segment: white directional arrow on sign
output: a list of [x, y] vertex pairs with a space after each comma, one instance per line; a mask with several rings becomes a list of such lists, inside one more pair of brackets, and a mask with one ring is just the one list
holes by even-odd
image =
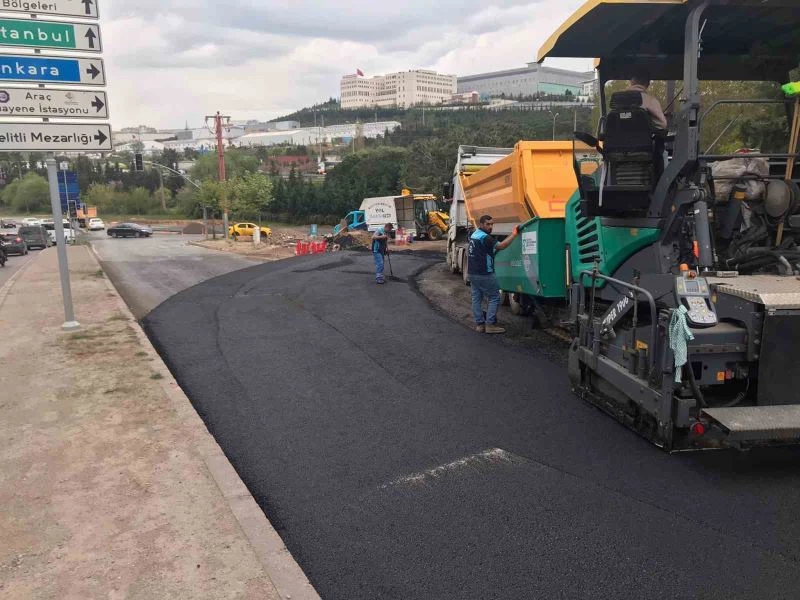
[[108, 118], [107, 96], [104, 92], [58, 89], [29, 88], [25, 87], [19, 88], [4, 87], [0, 86], [0, 118], [9, 116], [22, 117], [69, 118]]
[[111, 127], [106, 124], [94, 124], [28, 123], [16, 123], [0, 122], [0, 152], [17, 151], [74, 151], [78, 152], [107, 151], [112, 150], [111, 135]]
[[99, 17], [98, 8], [98, 0], [53, 0], [46, 2], [35, 2], [16, 0], [0, 0], [0, 10], [3, 12], [15, 12], [19, 13], [61, 16], [71, 16], [89, 19], [95, 19]]

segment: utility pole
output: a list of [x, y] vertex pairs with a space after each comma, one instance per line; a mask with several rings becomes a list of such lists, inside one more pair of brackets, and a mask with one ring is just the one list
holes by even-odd
[[162, 209], [166, 215], [167, 210], [166, 203], [164, 187], [163, 176], [161, 169], [156, 169], [157, 173], [158, 172], [160, 184], [160, 191]]
[[[218, 164], [218, 177], [220, 184], [224, 184], [226, 180], [226, 175], [224, 155], [223, 127], [230, 128], [230, 116], [222, 116], [219, 111], [214, 115], [205, 117], [207, 126], [209, 121], [213, 119], [214, 123], [214, 128], [212, 132], [216, 135]], [[228, 237], [228, 202], [224, 187], [224, 185], [219, 185], [222, 196], [221, 201], [221, 205], [223, 213], [223, 224], [226, 240]]]

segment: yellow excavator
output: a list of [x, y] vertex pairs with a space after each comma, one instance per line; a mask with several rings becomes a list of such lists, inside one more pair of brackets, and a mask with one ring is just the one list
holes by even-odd
[[[438, 204], [435, 196], [431, 194], [414, 194], [414, 212], [417, 234], [417, 238], [424, 237], [430, 240], [440, 240], [448, 229], [449, 223], [449, 215], [445, 212], [441, 211]], [[403, 190], [405, 196], [411, 193], [406, 194], [407, 190]]]

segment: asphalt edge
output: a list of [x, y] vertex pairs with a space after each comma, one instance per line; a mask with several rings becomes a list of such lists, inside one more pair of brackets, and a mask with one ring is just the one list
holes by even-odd
[[[190, 401], [176, 381], [109, 277], [105, 275], [104, 279], [107, 289], [114, 294], [120, 311], [126, 317], [152, 362], [151, 367], [162, 376], [159, 382], [163, 390], [182, 420], [193, 428], [199, 431], [206, 440], [207, 450], [198, 447], [199, 453], [206, 466], [271, 581], [282, 599], [289, 600], [322, 600], [317, 592], [245, 485], [195, 410]], [[97, 264], [102, 270], [101, 259], [90, 243], [86, 248], [89, 255]], [[0, 293], [10, 284], [10, 279]], [[0, 294], [0, 305], [4, 298]]]
[[[276, 258], [259, 256], [257, 255], [249, 255], [232, 252], [228, 252], [228, 254], [232, 254], [256, 262], [266, 263], [275, 262], [281, 260], [285, 260], [293, 257]], [[198, 247], [215, 252], [226, 253], [226, 251], [206, 246], [199, 242], [190, 240], [186, 242], [189, 245]]]

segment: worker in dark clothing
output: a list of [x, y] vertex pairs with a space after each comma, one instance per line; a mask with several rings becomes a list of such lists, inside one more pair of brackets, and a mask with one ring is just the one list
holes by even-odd
[[381, 284], [385, 284], [384, 273], [384, 256], [388, 251], [387, 247], [389, 236], [393, 228], [392, 223], [387, 223], [386, 225], [377, 229], [374, 233], [372, 239], [372, 249], [376, 270], [376, 276], [375, 274], [376, 283]]
[[[493, 228], [492, 216], [484, 215], [479, 218], [479, 228], [470, 236], [468, 252], [468, 274], [471, 286], [472, 308], [476, 331], [480, 333], [495, 334], [504, 333], [505, 329], [497, 325], [497, 313], [500, 297], [499, 286], [495, 275], [494, 258], [496, 252], [509, 246], [518, 235], [518, 227], [514, 227], [514, 232], [500, 243], [491, 235]], [[487, 298], [488, 304], [485, 319], [482, 307], [483, 297]]]

